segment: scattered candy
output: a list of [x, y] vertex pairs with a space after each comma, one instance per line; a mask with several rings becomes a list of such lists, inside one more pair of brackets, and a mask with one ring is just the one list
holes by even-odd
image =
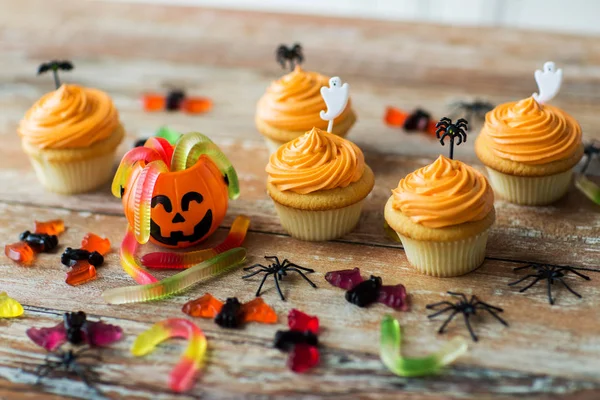
[[197, 299], [188, 302], [183, 306], [182, 311], [192, 317], [215, 318], [215, 323], [220, 326], [226, 328], [238, 328], [243, 324], [249, 322], [255, 322], [271, 324], [277, 322], [277, 316], [274, 310], [263, 301], [260, 297], [243, 304], [236, 298], [226, 298], [225, 304], [208, 293]]
[[410, 113], [404, 111], [394, 107], [388, 106], [384, 118], [385, 122], [388, 126], [402, 128], [408, 132], [412, 132], [416, 131], [423, 132], [435, 137], [436, 133], [436, 123], [431, 118], [429, 113], [421, 109], [417, 109]]
[[104, 255], [110, 251], [110, 242], [107, 238], [103, 238], [93, 233], [87, 233], [82, 240], [80, 249], [73, 249], [67, 246], [61, 257], [61, 264], [72, 268], [67, 274], [66, 283], [73, 286], [80, 285], [95, 280], [97, 276], [96, 267], [101, 266], [104, 262]]
[[146, 112], [166, 111], [177, 111], [181, 110], [190, 114], [198, 114], [207, 112], [211, 110], [213, 105], [212, 100], [204, 97], [187, 97], [183, 91], [179, 90], [175, 90], [168, 92], [167, 96], [154, 93], [149, 93], [142, 96], [143, 107]]
[[[133, 286], [110, 289], [104, 292], [102, 296], [107, 303], [112, 304], [121, 304], [150, 301], [164, 298], [180, 292], [195, 284], [224, 272], [243, 262], [246, 256], [246, 250], [243, 248], [235, 248], [178, 273], [172, 276], [156, 282], [138, 286]], [[133, 257], [130, 255], [126, 255], [124, 263], [131, 263]], [[149, 273], [141, 280], [155, 279]], [[124, 266], [125, 269], [133, 269], [130, 265]]]
[[290, 352], [287, 364], [290, 369], [295, 372], [300, 373], [304, 372], [318, 364], [319, 360], [318, 341], [319, 321], [317, 317], [308, 315], [296, 309], [292, 309], [288, 315], [288, 325], [291, 330], [285, 331], [277, 331], [274, 340], [274, 347], [284, 352]]
[[50, 235], [59, 235], [65, 231], [65, 226], [63, 220], [57, 219], [56, 220], [44, 221], [35, 221], [35, 233], [45, 234]]
[[385, 304], [389, 307], [404, 311], [408, 310], [407, 296], [405, 287], [401, 284], [393, 286], [386, 286], [382, 285], [382, 278], [371, 275], [370, 279], [364, 280], [361, 275], [359, 268], [344, 270], [332, 271], [325, 274], [325, 279], [332, 285], [347, 290], [345, 297], [347, 301], [360, 307], [365, 307], [373, 303], [378, 302]]
[[24, 310], [22, 306], [19, 302], [12, 298], [8, 296], [6, 292], [0, 292], [0, 318], [14, 318], [19, 316], [23, 314]]
[[202, 367], [206, 352], [207, 346], [207, 341], [201, 329], [188, 320], [179, 318], [173, 318], [158, 322], [149, 329], [138, 336], [135, 341], [131, 349], [131, 353], [135, 356], [143, 356], [148, 354], [153, 351], [156, 346], [165, 340], [171, 338], [183, 338], [188, 340], [188, 346], [178, 363], [170, 374], [169, 385], [172, 390], [179, 393], [187, 391], [193, 387], [197, 375]]
[[265, 256], [264, 259], [275, 261], [268, 266], [265, 266], [261, 264], [257, 264], [244, 268], [244, 271], [250, 271], [258, 267], [259, 269], [244, 276], [241, 278], [246, 279], [261, 273], [265, 273], [256, 293], [256, 297], [259, 297], [264, 283], [269, 275], [273, 275], [273, 276], [277, 290], [282, 300], [285, 301], [285, 298], [280, 288], [279, 281], [291, 271], [299, 273], [303, 279], [307, 281], [313, 288], [317, 287], [302, 271], [309, 273], [315, 272], [313, 269], [302, 267], [296, 264], [292, 263], [285, 258], [281, 264], [277, 256]]
[[435, 310], [440, 306], [446, 307], [428, 316], [430, 319], [447, 312], [452, 311], [451, 315], [446, 320], [439, 329], [438, 333], [442, 334], [449, 323], [457, 314], [461, 313], [463, 314], [465, 323], [474, 342], [478, 342], [478, 338], [473, 331], [470, 322], [470, 317], [477, 314], [477, 310], [486, 311], [504, 325], [508, 326], [507, 322], [496, 314], [503, 311], [503, 309], [490, 305], [479, 300], [473, 295], [469, 301], [464, 293], [447, 292], [448, 294], [459, 298], [459, 302], [453, 303], [445, 301], [427, 305], [425, 308]]
[[467, 344], [464, 338], [460, 337], [455, 337], [437, 352], [429, 356], [420, 358], [412, 358], [404, 357], [400, 355], [402, 337], [401, 336], [401, 329], [397, 320], [388, 315], [381, 321], [380, 344], [380, 357], [383, 363], [390, 371], [399, 376], [404, 377], [413, 377], [431, 375], [436, 373], [443, 367], [451, 363], [467, 351]]
[[23, 242], [18, 242], [14, 243], [5, 245], [5, 255], [10, 259], [19, 263], [24, 264], [28, 264], [32, 262], [34, 258], [34, 253], [30, 246]]
[[36, 233], [32, 233], [29, 231], [24, 231], [19, 237], [20, 241], [27, 243], [36, 253], [45, 252], [49, 252], [55, 249], [58, 245], [58, 240], [56, 235], [52, 235]]
[[33, 342], [49, 351], [53, 351], [57, 349], [67, 342], [73, 345], [78, 345], [86, 343], [92, 347], [105, 347], [121, 339], [123, 333], [121, 328], [117, 326], [100, 322], [93, 322], [88, 320], [84, 312], [81, 311], [77, 312], [71, 312], [63, 314], [63, 322], [49, 328], [30, 328], [26, 331], [27, 335]]

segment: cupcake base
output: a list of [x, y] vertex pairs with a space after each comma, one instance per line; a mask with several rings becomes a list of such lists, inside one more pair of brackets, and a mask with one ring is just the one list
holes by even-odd
[[409, 262], [414, 267], [424, 274], [437, 277], [449, 277], [463, 275], [468, 273], [480, 266], [483, 262], [485, 257], [488, 234], [489, 230], [485, 231], [472, 237], [461, 240], [443, 242], [415, 240], [397, 233], [402, 243]]
[[573, 173], [572, 169], [560, 173], [547, 176], [533, 177], [519, 176], [506, 174], [495, 170], [489, 167], [486, 167], [491, 184], [495, 192], [504, 199], [510, 202], [523, 205], [548, 205], [558, 200], [566, 194], [569, 188]]
[[291, 208], [274, 201], [276, 211], [280, 219], [280, 222], [284, 229], [293, 237], [301, 240], [312, 241], [324, 241], [338, 238], [353, 230], [359, 221], [363, 204], [362, 200], [349, 206], [335, 209], [314, 211]]

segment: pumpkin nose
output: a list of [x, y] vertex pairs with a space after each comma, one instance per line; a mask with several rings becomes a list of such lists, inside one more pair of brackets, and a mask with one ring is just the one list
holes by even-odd
[[172, 223], [178, 223], [185, 222], [185, 218], [179, 213], [177, 213], [172, 220]]

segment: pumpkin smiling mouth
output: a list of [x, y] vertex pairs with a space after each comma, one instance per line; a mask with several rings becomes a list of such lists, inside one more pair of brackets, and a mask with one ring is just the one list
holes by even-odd
[[209, 209], [201, 221], [195, 225], [193, 234], [186, 235], [181, 231], [172, 231], [169, 236], [162, 236], [160, 226], [151, 219], [150, 223], [151, 235], [156, 241], [169, 246], [176, 246], [182, 242], [193, 242], [200, 241], [209, 231], [212, 225], [213, 219], [212, 210]]

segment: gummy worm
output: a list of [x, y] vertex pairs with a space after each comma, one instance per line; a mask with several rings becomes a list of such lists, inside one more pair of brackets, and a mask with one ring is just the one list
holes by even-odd
[[209, 259], [219, 254], [236, 247], [240, 247], [244, 241], [251, 220], [246, 216], [241, 215], [235, 219], [225, 240], [214, 248], [185, 253], [165, 252], [155, 252], [144, 255], [141, 259], [143, 265], [150, 268], [161, 269], [185, 269], [191, 266]]
[[102, 293], [102, 296], [107, 303], [112, 304], [123, 304], [150, 301], [164, 298], [180, 292], [197, 283], [224, 272], [243, 262], [246, 256], [246, 249], [239, 247], [227, 251], [192, 267], [184, 270], [172, 276], [156, 282], [143, 285], [123, 287], [108, 290]]
[[593, 182], [588, 179], [583, 175], [579, 175], [575, 180], [575, 185], [580, 191], [584, 193], [584, 195], [594, 202], [600, 205], [600, 187]]
[[164, 127], [160, 127], [158, 131], [156, 132], [155, 136], [159, 138], [163, 138], [168, 141], [171, 145], [175, 145], [177, 141], [182, 135], [178, 132], [166, 126], [162, 126]]
[[193, 387], [195, 379], [202, 367], [207, 347], [207, 340], [201, 329], [192, 322], [186, 319], [180, 318], [172, 318], [161, 321], [157, 323], [137, 337], [131, 349], [131, 353], [135, 356], [143, 356], [152, 352], [157, 345], [169, 338], [183, 338], [188, 340], [188, 345], [180, 360], [171, 372], [169, 382], [170, 388], [174, 391], [179, 393], [187, 391]]
[[166, 165], [162, 160], [151, 162], [145, 166], [140, 175], [136, 184], [133, 210], [134, 214], [134, 224], [133, 228], [136, 239], [140, 244], [144, 244], [148, 242], [150, 235], [151, 203], [152, 196], [156, 182], [160, 173], [169, 171]]
[[139, 265], [136, 258], [136, 253], [139, 246], [132, 229], [128, 224], [126, 234], [122, 242], [120, 250], [120, 259], [123, 270], [135, 280], [139, 284], [149, 284], [159, 281], [148, 270]]
[[207, 155], [214, 163], [220, 171], [228, 180], [228, 195], [230, 199], [234, 199], [238, 198], [240, 194], [238, 176], [232, 164], [222, 152], [217, 145], [212, 142], [207, 136], [197, 132], [185, 134], [178, 142], [175, 147], [171, 164], [173, 171], [179, 171], [190, 167], [196, 163], [201, 155]]
[[144, 147], [152, 149], [156, 151], [160, 155], [160, 159], [164, 161], [168, 168], [170, 168], [170, 164], [172, 160], [173, 146], [165, 138], [155, 137], [150, 137], [145, 141]]
[[460, 337], [456, 337], [451, 340], [441, 349], [437, 352], [426, 357], [418, 358], [408, 358], [400, 356], [401, 330], [398, 321], [389, 315], [386, 315], [381, 323], [380, 340], [380, 357], [385, 366], [396, 375], [404, 377], [410, 377], [430, 375], [437, 373], [443, 367], [449, 364], [461, 355], [467, 350], [467, 344], [464, 338]]
[[154, 149], [146, 147], [137, 147], [126, 153], [120, 163], [112, 182], [111, 189], [113, 196], [121, 199], [121, 191], [125, 186], [130, 173], [135, 163], [140, 161], [144, 161], [147, 163], [154, 161], [161, 160], [160, 154]]

